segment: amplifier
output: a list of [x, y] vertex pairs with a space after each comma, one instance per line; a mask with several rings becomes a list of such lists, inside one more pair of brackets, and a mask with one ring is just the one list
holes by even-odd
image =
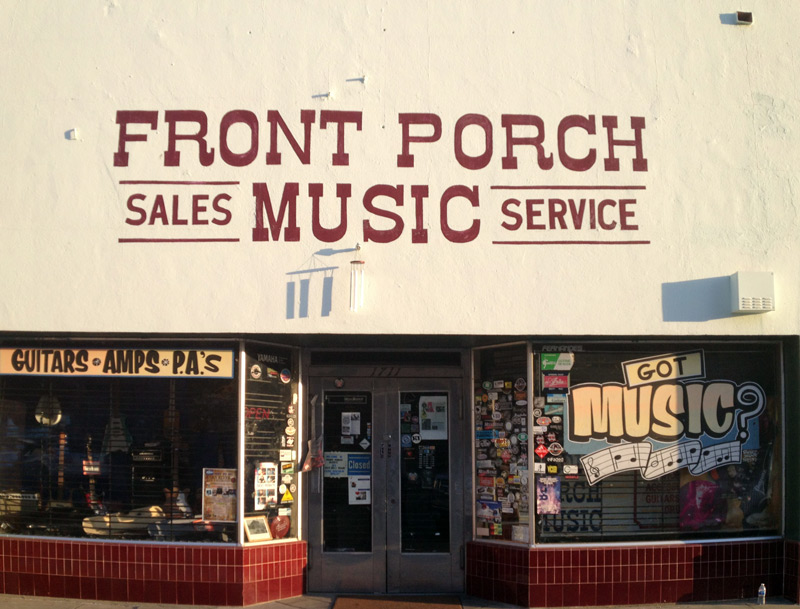
[[131, 457], [133, 462], [145, 462], [158, 463], [162, 462], [163, 458], [161, 449], [141, 449], [132, 451]]
[[33, 512], [39, 510], [40, 501], [40, 497], [39, 493], [27, 493], [0, 491], [0, 513], [10, 514], [17, 513]]

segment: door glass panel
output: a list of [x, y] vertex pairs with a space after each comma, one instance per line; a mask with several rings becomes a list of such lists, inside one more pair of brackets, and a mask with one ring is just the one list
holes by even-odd
[[448, 426], [448, 394], [444, 392], [401, 392], [400, 397], [399, 425], [400, 429], [401, 547], [403, 552], [448, 552], [450, 540], [449, 465]]
[[372, 552], [372, 462], [371, 458], [372, 432], [372, 394], [368, 392], [329, 392], [325, 394], [323, 444], [325, 462], [323, 474], [323, 549], [327, 552]]

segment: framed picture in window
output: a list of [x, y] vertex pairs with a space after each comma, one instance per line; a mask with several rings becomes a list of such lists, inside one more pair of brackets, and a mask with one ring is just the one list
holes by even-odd
[[261, 516], [245, 517], [244, 521], [247, 540], [251, 542], [258, 541], [264, 541], [273, 539], [272, 535], [265, 516]]

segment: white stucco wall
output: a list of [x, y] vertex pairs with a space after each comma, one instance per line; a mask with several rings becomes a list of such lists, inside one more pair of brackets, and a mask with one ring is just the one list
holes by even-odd
[[[2, 167], [0, 238], [0, 331], [516, 334], [798, 334], [800, 257], [797, 198], [800, 191], [799, 4], [789, 1], [755, 1], [739, 6], [707, 1], [587, 2], [305, 2], [90, 1], [70, 3], [7, 0], [0, 4]], [[509, 198], [635, 199], [627, 231], [578, 228], [506, 231], [502, 204]], [[253, 183], [266, 183], [276, 208], [285, 183], [298, 183], [297, 214], [299, 241], [253, 241], [256, 210]], [[777, 311], [749, 316], [730, 316], [727, 277], [738, 271], [774, 272]], [[194, 142], [179, 141], [180, 166], [165, 167], [168, 133], [165, 111], [199, 110], [206, 114], [214, 162], [202, 167]], [[243, 168], [221, 160], [219, 123], [232, 110], [250, 110], [259, 120], [257, 159]], [[531, 146], [517, 145], [518, 169], [502, 168], [507, 143], [501, 115], [536, 115], [544, 122], [544, 150], [555, 157], [552, 170], [540, 169]], [[492, 125], [492, 156], [485, 168], [465, 169], [454, 155], [457, 120], [467, 114], [484, 115]], [[403, 217], [404, 231], [391, 243], [364, 242], [363, 221], [384, 230], [394, 223], [364, 209], [364, 193], [377, 184], [403, 185], [404, 206], [379, 197], [374, 205]], [[312, 273], [307, 317], [287, 316], [286, 282], [310, 267], [335, 266], [330, 313], [322, 315], [321, 273]], [[310, 162], [303, 165], [280, 134], [281, 165], [268, 165], [271, 109], [278, 112], [302, 144], [301, 110], [314, 110]], [[322, 183], [323, 227], [339, 223], [336, 183], [351, 184], [347, 233], [329, 244], [313, 236], [308, 183]], [[436, 143], [411, 143], [415, 167], [398, 167], [404, 113], [431, 113], [441, 118], [442, 136]], [[191, 218], [191, 194], [226, 192], [229, 223], [172, 226], [172, 196], [179, 195], [178, 219]], [[641, 140], [647, 171], [633, 171], [634, 147], [617, 146], [620, 171], [605, 170], [608, 145], [602, 116], [618, 116], [617, 139], [632, 139], [631, 116], [645, 119]], [[478, 208], [457, 197], [448, 207], [448, 222], [457, 232], [480, 220], [479, 234], [466, 244], [447, 241], [440, 228], [439, 197], [454, 184], [475, 189]], [[577, 159], [596, 148], [598, 160], [587, 171], [570, 171], [558, 157], [558, 124], [569, 115], [593, 116], [597, 134], [570, 129], [563, 150]], [[322, 249], [351, 249], [362, 243], [366, 280], [364, 309], [348, 311], [350, 252], [313, 256]], [[157, 111], [157, 129], [131, 124], [127, 132], [146, 135], [147, 141], [126, 141], [127, 167], [113, 164], [120, 140], [119, 111]], [[324, 111], [359, 112], [362, 130], [345, 124], [346, 165], [336, 166], [337, 125], [319, 126]], [[415, 213], [412, 185], [428, 185], [423, 217], [429, 240], [412, 244]], [[485, 149], [482, 128], [472, 125], [463, 130], [464, 153], [477, 158]], [[249, 150], [249, 134], [241, 123], [230, 131], [229, 148], [238, 154]], [[127, 200], [136, 193], [148, 219], [138, 227]], [[164, 195], [169, 226], [151, 211], [158, 194]], [[735, 9], [753, 11], [753, 26], [732, 23]], [[220, 186], [159, 184], [155, 181], [237, 182]], [[508, 190], [498, 186], [559, 186], [567, 190]], [[516, 137], [533, 137], [536, 129], [519, 126]], [[412, 135], [427, 136], [432, 130], [416, 125]], [[207, 210], [198, 220], [226, 217]]]

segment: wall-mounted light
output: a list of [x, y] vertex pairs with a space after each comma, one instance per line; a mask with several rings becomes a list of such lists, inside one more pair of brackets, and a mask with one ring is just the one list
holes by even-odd
[[736, 15], [736, 19], [738, 24], [747, 25], [751, 25], [753, 22], [753, 16], [752, 12], [737, 11], [735, 15]]

